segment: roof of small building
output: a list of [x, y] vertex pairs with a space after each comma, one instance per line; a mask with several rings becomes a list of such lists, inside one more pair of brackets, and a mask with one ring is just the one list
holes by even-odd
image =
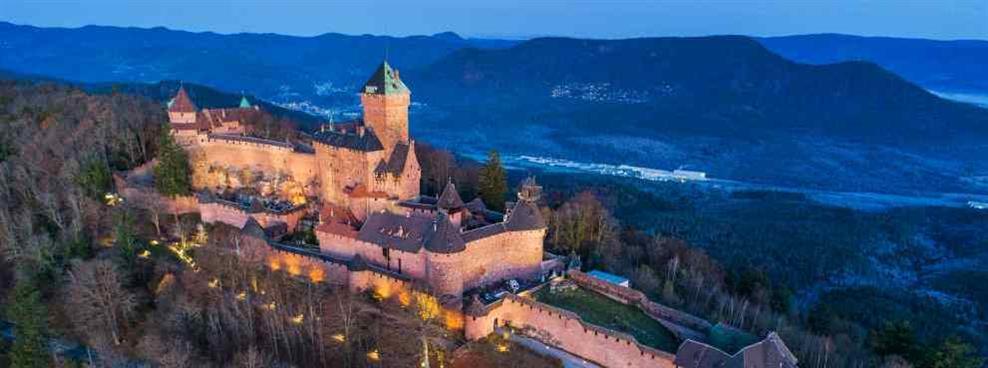
[[482, 213], [488, 210], [487, 209], [486, 205], [480, 197], [477, 197], [472, 200], [468, 202], [463, 206], [473, 213]]
[[179, 90], [169, 106], [168, 111], [173, 112], [181, 112], [186, 113], [199, 111], [198, 110], [197, 106], [194, 104], [184, 88], [184, 86], [180, 86]]
[[630, 282], [628, 279], [620, 276], [599, 270], [593, 270], [587, 273], [589, 275], [602, 280], [608, 282], [615, 284], [620, 285], [624, 283]]
[[411, 93], [401, 80], [398, 70], [393, 69], [385, 60], [372, 75], [365, 84], [361, 92], [367, 94], [391, 95], [394, 94], [406, 94]]
[[674, 364], [679, 367], [690, 368], [736, 368], [763, 367], [796, 368], [798, 361], [775, 332], [770, 332], [765, 339], [745, 347], [732, 356], [713, 346], [692, 340], [688, 340], [681, 344], [676, 353]]
[[436, 204], [438, 208], [448, 210], [461, 208], [465, 205], [460, 196], [454, 184], [450, 179], [446, 185], [438, 199], [437, 204]]
[[242, 98], [239, 105], [240, 108], [251, 108], [252, 106], [246, 97], [247, 96], [242, 96]]
[[334, 147], [345, 148], [353, 150], [368, 152], [383, 150], [384, 148], [377, 136], [369, 128], [360, 133], [341, 132], [332, 130], [321, 131], [315, 132], [312, 136], [318, 142], [326, 144]]
[[380, 246], [414, 253], [420, 250], [428, 234], [432, 229], [432, 220], [426, 217], [401, 215], [388, 212], [378, 212], [369, 215], [356, 236], [359, 240], [375, 244]]
[[252, 216], [248, 216], [244, 226], [241, 230], [243, 234], [261, 239], [267, 239], [267, 235], [265, 231], [261, 226]]

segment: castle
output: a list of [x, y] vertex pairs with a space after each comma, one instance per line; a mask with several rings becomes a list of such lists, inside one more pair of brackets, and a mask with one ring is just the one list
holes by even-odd
[[[354, 292], [369, 291], [382, 298], [395, 298], [407, 306], [413, 293], [426, 293], [437, 298], [445, 327], [461, 331], [468, 340], [482, 339], [506, 326], [534, 330], [551, 345], [607, 367], [714, 367], [742, 365], [796, 367], [796, 360], [776, 335], [731, 355], [699, 342], [711, 323], [651, 301], [640, 292], [625, 286], [612, 285], [580, 272], [576, 262], [543, 251], [547, 227], [537, 204], [542, 190], [532, 177], [521, 182], [516, 200], [506, 203], [504, 213], [492, 211], [479, 198], [465, 203], [450, 180], [437, 198], [420, 194], [421, 170], [409, 130], [410, 91], [397, 71], [384, 61], [360, 90], [362, 119], [323, 126], [305, 142], [277, 141], [250, 136], [246, 120], [264, 112], [244, 97], [237, 108], [199, 109], [182, 87], [168, 105], [171, 137], [192, 157], [194, 196], [164, 199], [146, 188], [151, 164], [114, 178], [124, 198], [173, 213], [199, 212], [202, 222], [227, 224], [240, 229], [233, 248], [238, 257], [315, 282], [334, 284]], [[590, 324], [573, 312], [546, 305], [526, 296], [549, 285], [546, 281], [564, 273], [575, 284], [641, 310], [684, 341], [676, 354], [639, 343], [633, 336]], [[301, 231], [313, 231], [319, 248], [282, 240]]]
[[[283, 173], [286, 179], [303, 184], [305, 195], [319, 200], [319, 221], [314, 230], [322, 254], [346, 262], [357, 259], [369, 265], [416, 281], [448, 303], [456, 305], [466, 291], [509, 279], [534, 279], [551, 270], [543, 269], [543, 241], [547, 227], [536, 204], [541, 189], [533, 180], [525, 181], [518, 194], [518, 200], [508, 204], [506, 213], [491, 212], [479, 198], [465, 204], [450, 181], [438, 198], [420, 195], [421, 171], [409, 131], [410, 90], [401, 80], [399, 72], [384, 61], [360, 90], [363, 119], [324, 126], [312, 135], [311, 146], [246, 137], [242, 118], [259, 110], [244, 99], [238, 109], [199, 109], [182, 87], [167, 108], [173, 138], [204, 166], [211, 168], [235, 168], [263, 173]], [[303, 206], [273, 210], [260, 205], [240, 206], [211, 194], [219, 189], [194, 179], [193, 186], [202, 193], [198, 200], [203, 222], [219, 222], [243, 228], [250, 222], [255, 222], [272, 238], [294, 231], [307, 208]]]

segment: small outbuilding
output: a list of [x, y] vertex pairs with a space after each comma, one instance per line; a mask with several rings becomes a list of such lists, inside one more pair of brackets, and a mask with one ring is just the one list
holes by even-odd
[[630, 287], [630, 281], [626, 278], [606, 272], [598, 270], [593, 270], [587, 273], [589, 275], [596, 278], [616, 285], [626, 287]]

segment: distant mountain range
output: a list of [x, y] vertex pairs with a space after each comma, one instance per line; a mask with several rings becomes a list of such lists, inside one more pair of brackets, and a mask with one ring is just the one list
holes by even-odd
[[[985, 70], [967, 66], [983, 52], [984, 42], [877, 39], [829, 35], [755, 39], [738, 36], [604, 40], [549, 38], [518, 41], [464, 39], [452, 33], [402, 38], [329, 34], [313, 37], [295, 37], [267, 34], [219, 34], [115, 27], [43, 28], [0, 23], [0, 68], [86, 83], [91, 91], [115, 87], [165, 101], [176, 85], [177, 80], [213, 87], [237, 99], [242, 90], [283, 107], [319, 114], [328, 119], [345, 119], [359, 111], [355, 92], [385, 55], [413, 91], [413, 133], [422, 140], [466, 154], [496, 148], [508, 154], [558, 157], [577, 161], [623, 164], [670, 169], [683, 166], [708, 172], [712, 177], [855, 191], [988, 191], [988, 110], [944, 100], [926, 91], [977, 93], [988, 88]], [[302, 115], [298, 119], [312, 128], [314, 120]]]
[[770, 50], [796, 62], [812, 64], [826, 64], [854, 60], [860, 60], [873, 62], [927, 89], [946, 92], [961, 92], [988, 96], [988, 70], [985, 66], [988, 61], [988, 40], [967, 40], [947, 41], [882, 37], [868, 37], [834, 34], [814, 34], [780, 37], [759, 38], [760, 42]]

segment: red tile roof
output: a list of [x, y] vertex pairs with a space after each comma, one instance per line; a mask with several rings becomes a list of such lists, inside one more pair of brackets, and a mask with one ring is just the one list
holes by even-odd
[[192, 101], [185, 90], [183, 85], [178, 91], [174, 98], [172, 103], [168, 110], [171, 112], [195, 112], [198, 110], [196, 106]]

